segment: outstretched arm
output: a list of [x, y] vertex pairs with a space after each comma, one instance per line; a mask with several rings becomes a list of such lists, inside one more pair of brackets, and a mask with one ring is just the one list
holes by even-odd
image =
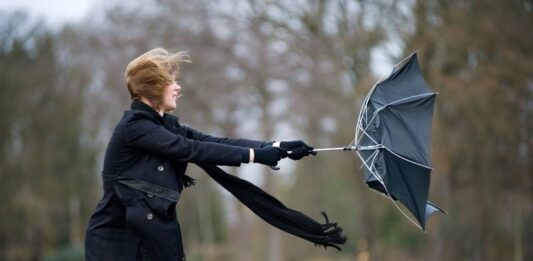
[[125, 138], [128, 145], [133, 148], [143, 150], [156, 155], [178, 161], [186, 161], [196, 163], [206, 163], [219, 165], [238, 166], [242, 163], [247, 163], [249, 160], [249, 149], [241, 147], [205, 141], [190, 139], [180, 135], [175, 134], [161, 126], [150, 120], [139, 117], [134, 117], [127, 122], [125, 129]]
[[201, 132], [192, 128], [185, 126], [181, 126], [193, 135], [192, 139], [206, 142], [210, 142], [223, 144], [242, 147], [253, 148], [263, 148], [271, 145], [272, 142], [261, 141], [248, 139], [240, 139], [224, 138], [212, 136]]
[[218, 143], [206, 140], [215, 140], [206, 138], [202, 140], [189, 139], [181, 135], [175, 134], [150, 120], [146, 119], [134, 117], [127, 122], [125, 129], [125, 135], [126, 143], [132, 148], [142, 150], [163, 157], [178, 161], [185, 161], [195, 163], [203, 163], [232, 166], [238, 166], [242, 163], [252, 163], [254, 162], [267, 165], [276, 165], [280, 159], [287, 156], [286, 150], [282, 148], [269, 147], [261, 148], [254, 148], [236, 146]]

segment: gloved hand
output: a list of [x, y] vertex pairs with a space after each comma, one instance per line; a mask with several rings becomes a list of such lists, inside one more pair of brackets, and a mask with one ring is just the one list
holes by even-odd
[[306, 156], [310, 155], [315, 155], [318, 153], [311, 150], [315, 149], [304, 142], [300, 140], [296, 140], [294, 141], [284, 141], [280, 142], [280, 147], [286, 149], [287, 151], [291, 151], [291, 153], [287, 155], [290, 159], [295, 160], [299, 160]]
[[254, 149], [254, 162], [270, 166], [276, 166], [279, 160], [283, 158], [287, 157], [288, 153], [287, 152], [284, 148], [278, 147], [264, 147], [266, 148], [262, 148]]

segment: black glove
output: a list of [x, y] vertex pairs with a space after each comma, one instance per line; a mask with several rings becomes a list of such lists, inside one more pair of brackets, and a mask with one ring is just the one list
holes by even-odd
[[284, 148], [276, 147], [266, 147], [264, 148], [254, 149], [254, 162], [270, 166], [276, 166], [279, 160], [283, 158], [287, 157], [288, 153], [287, 152]]
[[308, 145], [304, 142], [300, 140], [295, 140], [297, 141], [286, 141], [280, 142], [280, 147], [286, 149], [287, 151], [291, 151], [291, 153], [287, 155], [290, 159], [295, 160], [299, 160], [306, 156], [310, 155], [315, 155], [318, 153], [313, 151], [314, 148]]

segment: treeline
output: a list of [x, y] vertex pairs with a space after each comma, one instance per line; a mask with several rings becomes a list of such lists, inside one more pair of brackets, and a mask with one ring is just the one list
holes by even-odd
[[528, 246], [533, 234], [532, 194], [533, 106], [533, 2], [520, 0], [503, 2], [484, 0], [456, 1], [433, 0], [429, 1], [309, 1], [202, 1], [186, 2], [164, 1], [132, 1], [126, 5], [112, 1], [99, 9], [83, 22], [52, 30], [22, 13], [0, 14], [0, 201], [0, 260], [83, 260], [83, 236], [86, 223], [101, 194], [100, 170], [105, 146], [115, 124], [130, 104], [123, 80], [125, 65], [140, 53], [155, 47], [189, 51], [194, 63], [183, 66], [183, 94], [176, 113], [184, 123], [214, 135], [269, 140], [302, 138], [316, 147], [346, 146], [353, 138], [356, 117], [365, 95], [379, 77], [373, 70], [377, 58], [386, 57], [393, 63], [416, 50], [427, 81], [439, 94], [434, 115], [432, 157], [434, 168], [430, 197], [449, 213], [430, 220], [427, 233], [419, 232], [387, 200], [372, 193], [362, 185], [360, 163], [351, 153], [329, 152], [295, 162], [285, 162], [277, 173], [262, 167], [245, 166], [228, 170], [260, 184], [290, 206], [319, 219], [322, 210], [345, 229], [349, 240], [340, 252], [315, 248], [309, 243], [271, 228], [222, 191], [199, 170], [191, 166], [189, 173], [201, 181], [195, 188], [186, 190], [178, 206], [188, 258], [194, 260], [527, 260], [533, 259], [533, 252]]

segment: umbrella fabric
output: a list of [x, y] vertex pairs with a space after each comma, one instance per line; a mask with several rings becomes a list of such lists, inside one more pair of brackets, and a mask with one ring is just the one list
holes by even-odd
[[371, 188], [388, 195], [394, 200], [400, 201], [413, 215], [422, 229], [424, 229], [428, 218], [435, 211], [442, 211], [435, 205], [427, 201], [429, 190], [431, 169], [430, 152], [431, 124], [436, 94], [427, 85], [421, 73], [415, 53], [409, 57], [407, 61], [400, 66], [395, 68], [389, 77], [377, 83], [365, 101], [358, 123], [360, 137], [356, 137], [358, 148], [371, 148], [357, 151], [363, 161], [365, 168], [364, 173], [365, 181]]

